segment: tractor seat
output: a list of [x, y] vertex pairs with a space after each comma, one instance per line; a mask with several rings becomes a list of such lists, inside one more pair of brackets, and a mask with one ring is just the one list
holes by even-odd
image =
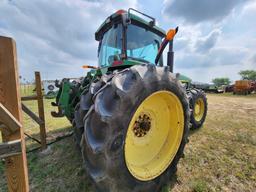
[[120, 60], [119, 56], [117, 55], [111, 55], [108, 57], [108, 61], [109, 65], [112, 65], [114, 61], [116, 61]]

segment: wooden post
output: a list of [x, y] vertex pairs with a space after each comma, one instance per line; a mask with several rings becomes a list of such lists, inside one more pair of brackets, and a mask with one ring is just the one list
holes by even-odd
[[36, 89], [38, 103], [39, 117], [42, 121], [44, 123], [39, 124], [40, 128], [40, 132], [41, 148], [43, 150], [47, 148], [46, 139], [46, 132], [45, 123], [44, 108], [43, 97], [42, 90], [41, 79], [40, 72], [35, 72]]
[[9, 132], [15, 132], [21, 128], [22, 126], [10, 112], [0, 103], [0, 124], [4, 122], [6, 124], [4, 125], [8, 127]]
[[[17, 62], [16, 46], [14, 41], [10, 38], [0, 36], [0, 101], [3, 105], [17, 120], [17, 121], [22, 122], [21, 112], [20, 89]], [[23, 127], [14, 133], [9, 134], [2, 130], [2, 137], [4, 142], [8, 142], [21, 139], [21, 147], [22, 153], [14, 156], [8, 157], [5, 159], [6, 173], [7, 178], [8, 190], [12, 192], [27, 192], [29, 191], [26, 152], [24, 136]]]

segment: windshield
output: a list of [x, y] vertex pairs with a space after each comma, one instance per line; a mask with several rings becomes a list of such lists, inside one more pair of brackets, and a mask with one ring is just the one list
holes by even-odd
[[[158, 35], [144, 28], [134, 25], [128, 25], [127, 30], [127, 43], [126, 47], [127, 51], [126, 53], [128, 58], [148, 63], [155, 63], [155, 59], [160, 45], [162, 40], [161, 36]], [[123, 38], [122, 40], [123, 34], [123, 29], [122, 24], [116, 24], [105, 33], [100, 43], [99, 50], [99, 67], [107, 67], [112, 65], [114, 61], [118, 61], [121, 60], [122, 50]], [[162, 57], [159, 61], [160, 65], [162, 64]]]
[[122, 51], [122, 25], [120, 24], [116, 25], [115, 25], [105, 33], [103, 38], [101, 42], [99, 53], [99, 66], [104, 67], [110, 66], [115, 61], [120, 60], [120, 55]]
[[[155, 63], [155, 59], [158, 51], [159, 46], [160, 46], [162, 38], [154, 33], [143, 28], [135, 25], [129, 25], [127, 29], [127, 57], [130, 58], [140, 60], [145, 62], [154, 63]], [[161, 58], [159, 62], [163, 62]]]

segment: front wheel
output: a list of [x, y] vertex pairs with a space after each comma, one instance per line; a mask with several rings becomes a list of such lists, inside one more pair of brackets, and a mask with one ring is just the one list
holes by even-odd
[[95, 95], [95, 99], [93, 105], [84, 119], [85, 126], [81, 144], [82, 152], [86, 170], [96, 187], [98, 191], [111, 192], [137, 192], [141, 191], [156, 192], [169, 181], [170, 177], [176, 172], [177, 163], [183, 154], [184, 147], [187, 141], [189, 121], [189, 107], [187, 97], [181, 85], [174, 75], [169, 72], [167, 68], [159, 68], [152, 65], [144, 65], [142, 66], [134, 66], [118, 73]]

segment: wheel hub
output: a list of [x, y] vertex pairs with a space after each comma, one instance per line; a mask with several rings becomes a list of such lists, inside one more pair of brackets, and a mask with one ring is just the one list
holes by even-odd
[[143, 114], [139, 115], [139, 116], [135, 122], [133, 127], [133, 131], [136, 137], [142, 137], [146, 135], [149, 131], [151, 128], [151, 119], [149, 115], [147, 114]]

